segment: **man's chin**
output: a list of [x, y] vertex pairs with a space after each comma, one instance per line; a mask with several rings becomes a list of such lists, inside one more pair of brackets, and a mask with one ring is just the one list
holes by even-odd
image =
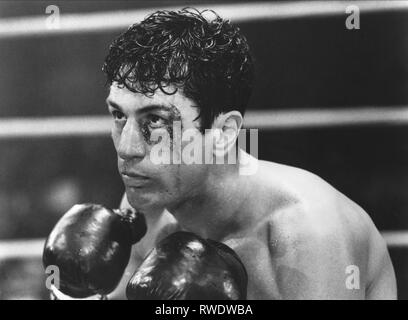
[[159, 209], [159, 208], [163, 208], [163, 205], [158, 202], [157, 196], [153, 195], [150, 193], [144, 192], [140, 190], [136, 190], [133, 188], [126, 188], [126, 193], [128, 201], [131, 206], [138, 211], [145, 212], [147, 212]]

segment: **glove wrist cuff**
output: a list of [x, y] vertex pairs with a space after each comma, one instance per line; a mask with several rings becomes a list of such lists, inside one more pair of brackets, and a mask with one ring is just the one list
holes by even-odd
[[84, 298], [76, 298], [69, 296], [65, 294], [59, 290], [53, 285], [51, 285], [49, 289], [50, 291], [50, 296], [51, 300], [106, 300], [108, 299], [107, 296], [102, 295], [100, 294], [94, 295]]

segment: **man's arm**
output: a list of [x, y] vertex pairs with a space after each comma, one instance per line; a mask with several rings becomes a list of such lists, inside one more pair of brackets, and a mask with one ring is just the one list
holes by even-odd
[[367, 289], [367, 299], [374, 300], [397, 300], [397, 289], [395, 273], [385, 240], [376, 229], [371, 236], [372, 240], [372, 244], [370, 249], [372, 258], [369, 266], [373, 275]]
[[316, 233], [312, 231], [303, 231], [295, 235], [293, 233], [285, 240], [283, 245], [287, 248], [286, 254], [281, 257], [272, 258], [275, 272], [276, 282], [279, 293], [281, 299], [365, 299], [365, 280], [364, 273], [365, 267], [359, 259], [354, 259], [352, 255], [348, 250], [346, 243], [333, 234], [329, 230]]
[[271, 223], [271, 235], [274, 231], [272, 246], [277, 244], [281, 249], [271, 248], [271, 252], [278, 251], [284, 254], [271, 255], [274, 275], [280, 298], [285, 299], [362, 299], [366, 298], [366, 289], [369, 279], [368, 268], [369, 258], [370, 229], [363, 216], [343, 204], [339, 204], [337, 208], [333, 206], [321, 206], [312, 204], [292, 208], [275, 217]]

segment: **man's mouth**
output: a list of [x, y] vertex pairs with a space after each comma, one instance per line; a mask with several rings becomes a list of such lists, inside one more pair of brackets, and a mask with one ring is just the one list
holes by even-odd
[[150, 178], [149, 178], [145, 176], [134, 172], [128, 171], [122, 171], [121, 174], [123, 180], [125, 185], [128, 187], [132, 188], [139, 188], [144, 186], [150, 182]]

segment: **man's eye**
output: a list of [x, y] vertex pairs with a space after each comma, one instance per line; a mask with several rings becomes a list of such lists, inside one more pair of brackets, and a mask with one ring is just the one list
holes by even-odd
[[148, 118], [148, 123], [151, 128], [158, 128], [163, 127], [166, 123], [166, 122], [162, 117], [155, 115], [150, 115]]
[[125, 119], [125, 117], [123, 113], [119, 111], [115, 110], [113, 112], [112, 110], [112, 115], [115, 120], [121, 120]]

